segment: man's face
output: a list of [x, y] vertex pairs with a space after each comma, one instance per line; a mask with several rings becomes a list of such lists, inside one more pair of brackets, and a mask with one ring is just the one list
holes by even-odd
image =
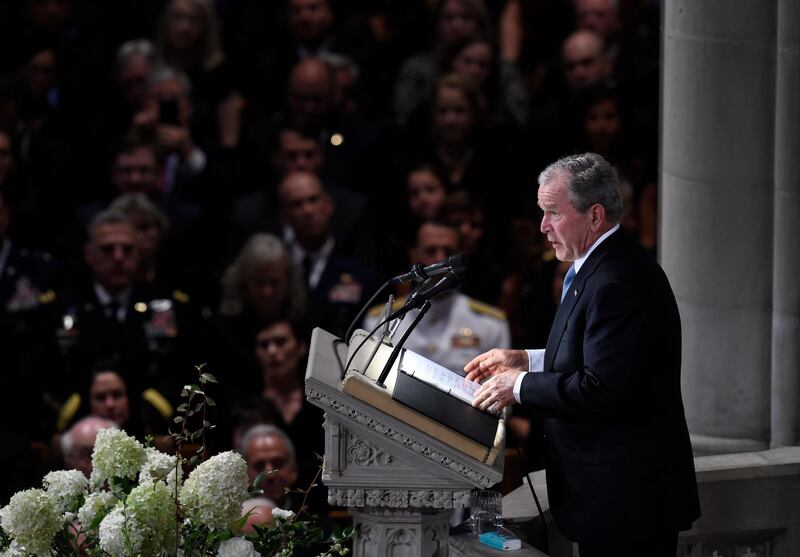
[[119, 193], [138, 193], [149, 194], [156, 188], [157, 168], [156, 156], [152, 149], [145, 147], [140, 147], [130, 152], [121, 152], [117, 155], [112, 172], [113, 185]]
[[277, 262], [265, 262], [256, 267], [244, 282], [245, 295], [250, 304], [258, 314], [266, 316], [275, 315], [284, 305], [288, 297], [288, 284], [286, 262], [279, 261]]
[[287, 88], [287, 98], [288, 106], [292, 114], [307, 123], [316, 124], [324, 119], [333, 101], [333, 86], [331, 73], [322, 66], [313, 65], [307, 65], [297, 71], [293, 72], [290, 76]]
[[562, 51], [562, 57], [564, 65], [565, 78], [571, 90], [577, 91], [582, 89], [591, 83], [608, 77], [610, 67], [603, 49], [602, 41], [596, 34], [588, 32], [578, 32], [570, 35], [565, 42]]
[[255, 437], [250, 443], [245, 452], [245, 459], [248, 465], [248, 476], [251, 483], [263, 471], [269, 472], [264, 476], [261, 486], [265, 496], [279, 505], [285, 500], [285, 488], [290, 488], [297, 480], [298, 473], [296, 463], [290, 462], [287, 447], [280, 437], [273, 435]]
[[446, 195], [445, 188], [437, 176], [428, 170], [420, 170], [409, 173], [407, 181], [408, 204], [412, 214], [420, 218], [428, 219], [435, 217], [444, 202]]
[[85, 247], [85, 259], [93, 274], [94, 279], [113, 294], [127, 288], [130, 284], [138, 262], [138, 255], [136, 247], [134, 230], [130, 224], [122, 223], [115, 224], [103, 224], [96, 227]]
[[290, 0], [288, 8], [289, 16], [289, 27], [296, 38], [301, 42], [314, 43], [320, 41], [331, 27], [334, 21], [334, 15], [327, 0]]
[[111, 420], [121, 427], [125, 426], [130, 416], [129, 401], [125, 384], [119, 375], [112, 371], [97, 373], [90, 387], [90, 408], [91, 414]]
[[538, 188], [538, 204], [544, 213], [540, 227], [541, 231], [551, 243], [555, 251], [556, 258], [561, 261], [574, 261], [584, 254], [590, 245], [589, 239], [591, 234], [591, 221], [590, 210], [583, 215], [570, 203], [568, 196], [566, 176], [558, 175]]
[[433, 119], [437, 137], [445, 143], [459, 143], [465, 141], [471, 132], [474, 122], [472, 111], [467, 98], [462, 90], [451, 87], [440, 87], [436, 94]]
[[585, 29], [595, 32], [606, 40], [617, 33], [621, 24], [619, 18], [618, 14], [614, 6], [614, 0], [578, 0], [577, 5], [577, 21], [579, 29]]
[[297, 372], [297, 366], [305, 350], [305, 344], [296, 337], [290, 323], [282, 320], [260, 331], [257, 335], [255, 341], [256, 356], [263, 370], [272, 376], [284, 377]]
[[124, 99], [133, 107], [140, 108], [144, 100], [146, 79], [153, 67], [146, 57], [140, 56], [135, 56], [129, 60], [125, 66], [119, 69], [116, 76], [117, 84]]
[[456, 253], [458, 246], [458, 235], [455, 229], [448, 226], [426, 223], [421, 226], [418, 232], [418, 239], [416, 247], [412, 251], [412, 258], [415, 262], [419, 262], [426, 266], [436, 263]]
[[79, 425], [71, 432], [71, 448], [64, 456], [64, 464], [67, 469], [75, 469], [81, 471], [88, 479], [92, 471], [92, 455], [97, 433], [105, 427], [90, 420]]
[[319, 179], [311, 173], [295, 173], [286, 177], [282, 183], [280, 192], [282, 211], [285, 220], [293, 229], [297, 238], [301, 245], [318, 242], [324, 239], [328, 234], [330, 220], [333, 214], [333, 203], [330, 198], [323, 190]]
[[288, 130], [279, 133], [279, 146], [275, 158], [275, 165], [282, 177], [297, 171], [309, 172], [317, 174], [322, 167], [323, 157], [321, 149], [317, 141], [303, 136], [294, 131]]
[[55, 83], [56, 69], [56, 55], [54, 50], [50, 49], [44, 49], [34, 54], [23, 69], [23, 73], [28, 92], [31, 97], [37, 99], [44, 98], [47, 93], [52, 89]]

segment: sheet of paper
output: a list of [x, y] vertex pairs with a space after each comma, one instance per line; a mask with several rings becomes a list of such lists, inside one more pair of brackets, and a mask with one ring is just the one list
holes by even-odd
[[475, 394], [480, 387], [479, 383], [467, 380], [462, 376], [420, 355], [409, 350], [405, 350], [400, 367], [402, 371], [438, 388], [467, 403], [471, 403]]

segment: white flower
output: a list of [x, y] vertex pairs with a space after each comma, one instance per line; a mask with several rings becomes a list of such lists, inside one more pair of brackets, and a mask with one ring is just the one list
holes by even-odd
[[253, 543], [242, 538], [236, 537], [227, 540], [221, 543], [218, 550], [217, 557], [261, 557], [261, 554], [255, 550]]
[[91, 493], [86, 499], [83, 506], [78, 511], [78, 519], [84, 531], [92, 529], [96, 529], [100, 519], [104, 517], [115, 504], [117, 500], [113, 493], [106, 491]]
[[4, 531], [29, 553], [33, 553], [37, 555], [49, 555], [49, 549], [55, 535], [61, 528], [63, 524], [63, 517], [55, 500], [40, 489], [29, 489], [17, 493], [10, 499], [9, 504], [0, 510], [0, 523]]
[[134, 523], [127, 519], [122, 503], [118, 503], [116, 507], [102, 520], [99, 526], [99, 544], [101, 549], [108, 554], [117, 557], [139, 554], [143, 540], [142, 533], [137, 530]]
[[294, 511], [289, 510], [285, 510], [277, 507], [272, 509], [272, 514], [273, 518], [276, 518], [286, 520], [291, 520], [295, 515]]
[[17, 541], [13, 541], [6, 550], [0, 553], [0, 557], [28, 557], [28, 552], [24, 546], [20, 545]]
[[136, 530], [142, 534], [143, 538], [141, 550], [144, 555], [157, 555], [161, 548], [174, 546], [175, 526], [175, 505], [170, 490], [164, 482], [153, 482], [135, 487], [127, 497], [125, 512], [129, 522], [134, 524]]
[[71, 513], [77, 511], [87, 493], [88, 485], [88, 481], [81, 471], [74, 470], [62, 470], [48, 473], [43, 480], [43, 485], [48, 495], [52, 498], [58, 507], [60, 513]]
[[[161, 452], [153, 448], [149, 447], [145, 449], [145, 460], [141, 468], [139, 478], [139, 483], [142, 484], [155, 481], [164, 481], [169, 485], [174, 485], [176, 477], [175, 471], [176, 461], [176, 457]], [[177, 477], [180, 485], [182, 478], [182, 468], [179, 466]]]
[[199, 523], [211, 529], [221, 529], [240, 516], [242, 504], [248, 495], [247, 489], [248, 485], [247, 466], [241, 456], [229, 451], [217, 455], [202, 463], [189, 475], [180, 492], [180, 502], [185, 506], [187, 514], [193, 523]]
[[106, 480], [113, 486], [115, 479], [127, 478], [135, 481], [145, 459], [145, 449], [135, 438], [129, 436], [123, 431], [113, 428], [108, 428], [99, 431], [96, 438], [92, 458], [92, 469], [91, 482], [93, 487], [100, 488]]

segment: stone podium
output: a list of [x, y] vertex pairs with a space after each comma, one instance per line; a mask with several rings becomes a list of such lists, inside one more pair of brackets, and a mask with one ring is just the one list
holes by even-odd
[[502, 480], [504, 455], [502, 451], [492, 466], [465, 454], [436, 438], [341, 390], [348, 348], [344, 341], [321, 329], [313, 330], [304, 388], [308, 400], [325, 411], [325, 450], [322, 480], [327, 489], [329, 504], [349, 507], [354, 517], [354, 556], [359, 557], [418, 556], [448, 556], [449, 519], [454, 509], [467, 507], [472, 488], [487, 488]]

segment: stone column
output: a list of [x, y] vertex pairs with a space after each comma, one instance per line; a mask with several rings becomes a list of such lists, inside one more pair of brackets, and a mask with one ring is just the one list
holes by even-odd
[[663, 26], [662, 122], [660, 188], [660, 257], [675, 292], [683, 323], [683, 390], [687, 419], [699, 452], [751, 450], [767, 446], [770, 426], [770, 367], [772, 312], [773, 170], [776, 4], [773, 0], [671, 0], [664, 3]]
[[800, 24], [800, 4], [795, 0], [778, 0], [778, 9], [775, 135], [775, 199], [772, 337], [772, 401], [771, 446], [797, 445], [800, 440], [800, 311], [800, 214]]

